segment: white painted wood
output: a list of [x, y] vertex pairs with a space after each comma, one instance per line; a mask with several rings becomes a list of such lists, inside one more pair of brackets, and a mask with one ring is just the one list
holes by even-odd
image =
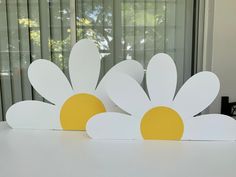
[[[199, 113], [210, 105], [217, 95], [219, 91], [220, 84], [216, 74], [209, 72], [200, 72], [189, 79], [183, 86], [177, 94], [173, 102], [172, 101], [175, 91], [177, 80], [175, 65], [172, 59], [167, 54], [159, 54], [154, 57], [149, 64], [147, 73], [148, 83], [148, 89], [151, 89], [150, 101], [145, 93], [138, 83], [132, 78], [126, 74], [122, 73], [117, 73], [113, 75], [112, 79], [108, 80], [106, 86], [106, 90], [112, 101], [125, 111], [137, 118], [141, 119], [147, 110], [155, 106], [164, 106], [174, 108], [184, 121], [184, 136], [181, 140], [236, 140], [236, 121], [233, 119], [223, 115], [210, 115], [200, 116], [196, 118], [193, 116]], [[140, 125], [135, 124], [138, 122], [133, 123], [133, 127], [131, 126], [132, 122], [127, 122], [120, 120], [114, 120], [121, 118], [122, 115], [117, 116], [113, 115], [115, 113], [104, 113], [97, 116], [98, 118], [96, 121], [96, 115], [89, 128], [89, 132], [92, 132], [91, 138], [109, 138], [107, 139], [125, 138], [130, 139], [130, 134], [136, 132], [139, 137], [140, 135]], [[122, 126], [125, 127], [125, 122], [131, 131], [127, 133], [126, 131], [118, 133], [118, 129]], [[161, 84], [163, 86], [159, 91], [158, 89]], [[154, 81], [156, 78], [160, 85]], [[170, 71], [170, 75], [165, 71]], [[169, 79], [170, 80], [165, 82], [165, 79]], [[137, 130], [134, 132], [134, 126]], [[97, 131], [99, 135], [95, 135]], [[127, 136], [125, 136], [124, 132], [126, 132]], [[105, 126], [105, 129], [100, 128]], [[154, 96], [154, 102], [152, 99]]]
[[158, 177], [184, 177], [188, 176], [195, 177], [235, 177], [236, 151], [236, 142], [224, 141], [213, 142], [189, 141], [178, 142], [172, 141], [128, 141], [122, 140], [118, 141], [98, 140], [89, 140], [85, 133], [74, 131], [48, 131], [26, 130], [12, 130], [4, 123], [0, 123], [0, 175], [3, 177], [55, 177], [63, 177], [67, 176], [74, 177], [98, 177]]
[[[64, 101], [74, 94], [77, 91], [72, 90], [71, 86], [69, 82], [63, 73], [56, 65], [51, 62], [47, 60], [40, 59], [33, 62], [30, 66], [28, 70], [29, 79], [33, 87], [44, 97], [51, 102], [56, 104], [57, 108], [58, 107], [65, 102]], [[59, 115], [52, 113], [55, 111], [55, 107], [51, 105], [38, 102], [30, 101], [26, 101], [14, 105], [8, 110], [7, 117], [9, 124], [14, 128], [49, 129], [60, 129]], [[99, 86], [95, 95], [99, 97], [106, 107], [106, 111], [118, 110], [116, 105], [110, 100], [105, 91], [106, 80], [113, 80], [113, 75], [118, 72], [123, 72], [133, 77], [141, 84], [143, 78], [144, 72], [142, 65], [136, 61], [132, 60], [128, 60], [120, 63], [114, 66], [105, 76], [102, 80]], [[91, 44], [91, 41], [86, 40], [82, 40], [75, 45], [91, 45], [95, 46], [95, 44]], [[89, 82], [91, 78], [81, 73], [84, 78]], [[81, 64], [83, 64], [82, 60], [86, 62], [87, 58], [83, 57], [85, 58], [80, 59]], [[69, 68], [75, 71], [76, 64]], [[76, 63], [76, 55], [71, 58]], [[81, 47], [77, 48], [76, 47], [72, 50], [81, 50]], [[89, 92], [89, 88], [87, 88], [86, 92]], [[74, 71], [70, 74], [76, 74]], [[73, 55], [77, 54], [72, 52], [72, 56]], [[56, 111], [60, 113], [60, 110]], [[36, 119], [32, 119], [33, 116]], [[49, 122], [53, 120], [55, 122]], [[93, 65], [91, 67], [93, 70]], [[37, 105], [39, 106], [37, 109]]]
[[99, 52], [97, 47], [93, 41], [85, 39], [83, 39], [79, 41], [74, 45], [70, 54], [69, 65], [69, 70], [71, 82], [74, 90], [80, 92], [94, 92], [95, 89], [97, 84], [100, 72], [101, 61]]
[[173, 104], [174, 108], [182, 115], [184, 119], [187, 118], [191, 117], [199, 113], [208, 107], [214, 100], [219, 92], [220, 86], [219, 80], [215, 74], [210, 72], [205, 71], [194, 75], [188, 80], [186, 82], [180, 89], [175, 98]]
[[103, 113], [95, 115], [95, 116], [88, 121], [86, 128], [86, 130], [89, 136], [94, 139], [117, 139], [115, 140], [124, 139], [142, 139], [141, 133], [140, 130], [140, 119], [124, 114], [112, 112], [108, 112], [110, 113]]
[[135, 116], [140, 117], [142, 116], [144, 112], [148, 110], [151, 106], [151, 103], [149, 99], [143, 89], [139, 84], [138, 82], [128, 75], [123, 73], [118, 73], [112, 77], [114, 78], [107, 81], [106, 89], [108, 94], [112, 101], [125, 111]]
[[236, 121], [232, 118], [225, 115], [217, 114], [206, 114], [208, 115], [203, 115], [188, 119], [184, 121], [185, 127], [184, 131], [183, 140], [236, 140]]
[[162, 53], [160, 53], [154, 56], [153, 56], [151, 60], [148, 65], [146, 77], [148, 92], [151, 100], [153, 104], [157, 105], [169, 105], [172, 103], [175, 93], [177, 82], [177, 73], [174, 61], [173, 61], [169, 55]]
[[114, 80], [113, 76], [118, 72], [126, 73], [127, 74], [132, 77], [139, 83], [141, 83], [143, 79], [144, 74], [144, 70], [141, 64], [138, 62], [134, 60], [125, 60], [121, 62], [112, 67], [106, 74], [102, 79], [96, 89], [96, 95], [102, 100], [104, 105], [105, 105], [107, 111], [113, 111], [117, 110], [117, 106], [113, 103], [107, 94], [105, 87], [107, 82], [110, 80]]
[[49, 101], [56, 104], [61, 104], [66, 99], [73, 94], [73, 91], [69, 82], [66, 77], [60, 69], [53, 63], [47, 60], [40, 59], [33, 62], [29, 67], [28, 72], [28, 76], [31, 83], [35, 90], [42, 96]]
[[55, 106], [51, 104], [45, 103], [38, 101], [23, 101], [15, 104], [11, 106], [8, 110], [6, 114], [6, 118], [7, 122], [12, 128], [29, 129], [61, 129], [59, 114], [59, 111], [56, 106]]

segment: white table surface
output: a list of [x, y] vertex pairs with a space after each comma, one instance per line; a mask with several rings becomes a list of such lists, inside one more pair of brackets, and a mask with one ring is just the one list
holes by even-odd
[[0, 177], [160, 177], [236, 177], [236, 142], [199, 142], [180, 142], [158, 141], [124, 141], [92, 140], [87, 137], [85, 133], [78, 132], [26, 130], [14, 130], [9, 128], [5, 122], [0, 123]]

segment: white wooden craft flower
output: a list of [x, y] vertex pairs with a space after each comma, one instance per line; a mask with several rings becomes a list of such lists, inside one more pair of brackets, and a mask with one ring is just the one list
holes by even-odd
[[16, 103], [9, 108], [6, 114], [6, 118], [9, 125], [14, 128], [46, 129], [82, 130], [85, 130], [87, 121], [94, 115], [102, 112], [115, 110], [116, 108], [114, 104], [106, 94], [104, 87], [107, 80], [113, 77], [114, 73], [119, 72], [117, 71], [126, 73], [137, 80], [137, 82], [141, 82], [143, 78], [143, 69], [140, 63], [133, 60], [126, 60], [119, 63], [110, 69], [106, 75], [102, 79], [98, 85], [98, 81], [100, 73], [101, 58], [97, 47], [92, 41], [84, 39], [76, 43], [72, 49], [69, 59], [69, 72], [71, 84], [61, 70], [53, 63], [47, 60], [41, 59], [35, 61], [29, 66], [28, 75], [30, 81], [35, 90], [53, 104], [36, 101], [24, 101]]
[[216, 75], [210, 72], [201, 72], [191, 77], [181, 88], [175, 96], [177, 80], [177, 73], [174, 61], [168, 55], [160, 53], [154, 56], [148, 64], [146, 76], [146, 81], [149, 97], [144, 91], [138, 83], [132, 78], [126, 74], [117, 74], [107, 82], [106, 90], [114, 103], [127, 112], [127, 114], [111, 112], [97, 114], [87, 122], [87, 132], [92, 138], [113, 139], [148, 139], [171, 140], [236, 140], [236, 122], [233, 118], [219, 114], [197, 115], [210, 105], [217, 95], [219, 91], [220, 85], [219, 81]]

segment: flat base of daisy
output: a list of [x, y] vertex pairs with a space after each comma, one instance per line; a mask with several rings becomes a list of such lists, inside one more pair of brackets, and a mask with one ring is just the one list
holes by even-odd
[[87, 121], [93, 116], [99, 113], [105, 112], [106, 111], [104, 106], [102, 102], [96, 97], [94, 95], [82, 93], [83, 94], [78, 94], [74, 95], [67, 100], [63, 105], [61, 109], [60, 116], [61, 125], [64, 130], [79, 130], [84, 131], [86, 128]]
[[152, 108], [152, 109], [145, 113], [142, 119], [140, 129], [141, 127], [141, 132], [144, 139], [167, 140], [180, 140], [183, 134], [184, 129], [184, 125], [182, 120], [178, 113], [172, 109], [167, 107], [161, 106], [159, 107]]

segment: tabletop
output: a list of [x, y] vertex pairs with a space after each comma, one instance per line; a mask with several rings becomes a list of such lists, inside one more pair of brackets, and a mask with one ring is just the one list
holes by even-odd
[[87, 137], [86, 133], [75, 131], [62, 131], [28, 130], [11, 129], [4, 121], [0, 125], [0, 177], [160, 177], [236, 177], [236, 142], [226, 141], [184, 141], [180, 142], [174, 141], [150, 141], [100, 140], [92, 140]]

